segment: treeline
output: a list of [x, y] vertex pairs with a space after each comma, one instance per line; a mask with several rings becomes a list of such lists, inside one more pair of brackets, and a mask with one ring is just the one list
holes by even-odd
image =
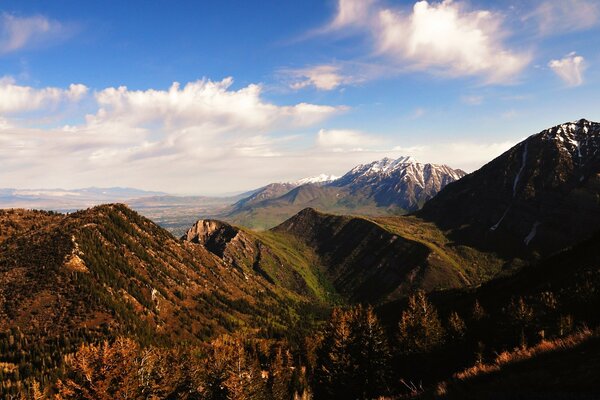
[[359, 305], [344, 309], [335, 307], [329, 319], [318, 331], [299, 340], [273, 339], [260, 339], [242, 334], [223, 336], [204, 345], [192, 347], [171, 347], [141, 346], [138, 341], [122, 338], [110, 343], [84, 345], [75, 353], [64, 357], [64, 373], [55, 381], [44, 386], [31, 379], [17, 388], [28, 398], [43, 399], [260, 399], [268, 400], [302, 398], [327, 399], [371, 399], [403, 395], [416, 396], [460, 370], [494, 361], [502, 351], [533, 347], [544, 340], [560, 338], [597, 322], [588, 312], [568, 313], [573, 307], [580, 308], [577, 298], [596, 304], [597, 299], [574, 290], [573, 296], [562, 299], [549, 290], [525, 297], [515, 297], [505, 304], [483, 305], [476, 298], [469, 307], [440, 313], [423, 291], [410, 296], [395, 323], [383, 327], [372, 308]]
[[230, 399], [243, 400], [250, 399], [267, 400], [299, 398], [307, 398], [306, 368], [297, 368], [290, 351], [283, 343], [245, 338], [238, 336], [223, 336], [204, 346], [180, 348], [141, 347], [135, 340], [120, 338], [111, 343], [105, 342], [99, 344], [82, 346], [76, 353], [66, 358], [67, 372], [52, 385], [42, 389], [38, 382], [31, 381], [28, 388], [22, 387], [18, 398], [65, 400], [69, 399], [96, 400], [153, 399]]

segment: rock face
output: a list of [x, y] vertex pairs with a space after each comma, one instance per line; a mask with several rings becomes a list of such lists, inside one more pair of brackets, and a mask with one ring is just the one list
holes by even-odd
[[227, 247], [227, 244], [238, 235], [239, 230], [224, 222], [216, 220], [206, 219], [208, 220], [198, 220], [186, 233], [181, 239], [194, 243], [201, 244], [214, 254], [222, 258]]
[[537, 252], [545, 256], [584, 239], [597, 229], [600, 223], [600, 124], [582, 119], [550, 128], [530, 137], [512, 148], [477, 171], [449, 185], [423, 207], [417, 216], [434, 222], [456, 239], [502, 252]]
[[451, 168], [445, 165], [425, 164], [420, 163], [411, 157], [402, 157], [395, 160], [388, 158], [355, 167], [339, 179], [331, 183], [330, 186], [347, 188], [352, 195], [359, 194], [369, 199], [373, 199], [378, 206], [386, 207], [394, 205], [408, 211], [413, 211], [418, 209], [448, 184], [457, 180], [466, 175], [464, 171]]

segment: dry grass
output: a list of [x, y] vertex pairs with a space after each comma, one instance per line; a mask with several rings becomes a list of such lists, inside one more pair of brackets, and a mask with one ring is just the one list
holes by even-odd
[[497, 355], [493, 363], [479, 363], [469, 368], [455, 374], [454, 378], [462, 381], [499, 371], [506, 365], [517, 363], [539, 356], [546, 353], [571, 349], [580, 345], [593, 337], [597, 337], [598, 333], [588, 329], [584, 329], [574, 334], [563, 338], [551, 340], [544, 340], [535, 346], [526, 348], [518, 348], [512, 351], [506, 351]]

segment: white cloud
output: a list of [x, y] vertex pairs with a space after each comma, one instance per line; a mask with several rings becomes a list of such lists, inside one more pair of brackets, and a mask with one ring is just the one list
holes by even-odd
[[460, 168], [469, 172], [475, 170], [498, 156], [516, 144], [516, 142], [508, 141], [487, 143], [463, 141], [457, 142], [441, 142], [433, 144], [426, 144], [407, 147], [395, 146], [394, 150], [414, 157], [421, 162], [427, 163], [446, 164], [454, 168]]
[[34, 43], [48, 39], [63, 32], [64, 28], [59, 22], [52, 20], [40, 15], [27, 17], [21, 17], [5, 12], [0, 15], [0, 53], [8, 53], [16, 51]]
[[512, 51], [503, 42], [508, 33], [502, 26], [502, 16], [496, 13], [484, 10], [469, 10], [460, 2], [445, 0], [439, 3], [432, 3], [421, 1], [415, 3], [411, 13], [406, 13], [401, 10], [382, 6], [374, 2], [363, 2], [359, 0], [339, 0], [338, 13], [330, 25], [329, 29], [363, 28], [371, 35], [375, 43], [375, 49], [378, 54], [392, 59], [400, 67], [415, 70], [424, 70], [448, 77], [471, 76], [480, 76], [488, 83], [504, 83], [512, 81], [528, 64], [531, 58], [528, 53]]
[[543, 35], [551, 35], [565, 32], [585, 30], [597, 25], [600, 19], [600, 4], [595, 0], [549, 0], [541, 2], [532, 13], [526, 16], [525, 20], [532, 19], [537, 21], [539, 32]]
[[87, 86], [80, 84], [71, 84], [68, 89], [64, 89], [53, 87], [49, 87], [38, 89], [27, 86], [21, 86], [16, 84], [13, 78], [9, 77], [0, 78], [0, 115], [4, 115], [36, 110], [53, 106], [63, 101], [76, 101], [82, 98], [87, 92]]
[[567, 85], [572, 87], [581, 85], [583, 82], [583, 73], [586, 67], [585, 58], [577, 55], [574, 51], [563, 58], [558, 60], [551, 60], [548, 65]]
[[338, 129], [330, 130], [321, 129], [317, 134], [316, 143], [317, 148], [327, 151], [340, 152], [351, 151], [349, 152], [364, 151], [372, 151], [373, 147], [381, 144], [382, 140], [378, 138], [359, 131]]
[[201, 80], [189, 83], [182, 87], [179, 83], [175, 83], [167, 90], [158, 90], [132, 91], [124, 87], [104, 89], [96, 94], [97, 101], [101, 108], [96, 115], [89, 117], [89, 122], [119, 121], [132, 125], [158, 123], [168, 128], [187, 127], [203, 127], [216, 131], [240, 129], [272, 129], [282, 123], [295, 127], [308, 126], [318, 122], [343, 109], [342, 108], [301, 103], [291, 106], [276, 106], [261, 99], [262, 88], [258, 85], [252, 84], [238, 90], [230, 90], [234, 79], [226, 78], [220, 81]]
[[360, 21], [365, 21], [371, 12], [372, 11], [372, 7], [376, 2], [373, 0], [338, 0], [337, 14], [331, 25], [332, 28], [339, 28], [354, 24]]
[[259, 85], [250, 85], [236, 90], [232, 89], [232, 78], [219, 81], [202, 80], [184, 85], [174, 84], [167, 90], [154, 89], [135, 91], [123, 87], [103, 89], [95, 93], [96, 111], [85, 117], [85, 122], [77, 125], [66, 125], [56, 128], [32, 128], [31, 120], [20, 118], [19, 113], [35, 110], [48, 111], [56, 104], [55, 114], [60, 114], [65, 102], [85, 95], [85, 86], [73, 85], [68, 89], [51, 88], [33, 89], [6, 79], [0, 87], [0, 177], [4, 186], [29, 187], [125, 186], [151, 187], [180, 192], [200, 192], [211, 193], [236, 190], [245, 185], [244, 176], [264, 165], [271, 165], [271, 161], [256, 161], [282, 158], [294, 144], [293, 130], [313, 125], [345, 110], [345, 108], [304, 103], [279, 105], [264, 100]]
[[332, 65], [322, 65], [318, 66], [301, 69], [286, 71], [294, 80], [290, 85], [291, 89], [298, 90], [312, 86], [319, 90], [332, 90], [340, 86], [346, 79], [340, 72], [340, 68]]

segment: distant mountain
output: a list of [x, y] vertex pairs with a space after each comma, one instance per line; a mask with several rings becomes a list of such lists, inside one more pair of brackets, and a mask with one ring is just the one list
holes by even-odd
[[234, 210], [238, 210], [247, 207], [260, 203], [266, 200], [277, 198], [287, 193], [293, 189], [304, 185], [311, 184], [318, 186], [323, 186], [337, 179], [338, 177], [332, 175], [320, 174], [321, 175], [301, 179], [296, 181], [289, 182], [271, 183], [254, 191], [248, 196], [237, 201], [233, 206]]
[[167, 194], [163, 192], [148, 191], [132, 188], [113, 187], [109, 188], [88, 187], [90, 188], [74, 189], [69, 190], [61, 189], [0, 189], [0, 208], [28, 208], [62, 210], [73, 210], [85, 208], [105, 203], [122, 202], [129, 199], [156, 196], [163, 196]]
[[347, 188], [352, 195], [359, 195], [369, 199], [373, 199], [378, 206], [383, 207], [395, 206], [408, 211], [413, 211], [419, 208], [448, 184], [458, 180], [467, 174], [463, 171], [451, 168], [445, 165], [425, 164], [420, 163], [411, 157], [401, 157], [395, 160], [387, 158], [367, 164], [360, 165], [354, 168], [339, 179], [329, 185], [335, 187]]
[[600, 225], [600, 124], [583, 120], [562, 124], [543, 131], [526, 139], [475, 172], [454, 183], [450, 184], [418, 212], [417, 216], [434, 222], [455, 240], [506, 253], [526, 253], [534, 251], [544, 255], [552, 253], [585, 239]]
[[445, 165], [423, 164], [409, 157], [402, 157], [396, 160], [387, 158], [368, 164], [357, 166], [340, 178], [323, 175], [319, 177], [290, 183], [271, 184], [256, 192], [251, 196], [236, 203], [229, 212], [218, 217], [234, 223], [254, 228], [269, 228], [282, 222], [304, 208], [311, 207], [322, 211], [347, 214], [380, 215], [401, 214], [416, 210], [449, 183], [461, 178], [465, 173], [460, 170], [455, 170]]

